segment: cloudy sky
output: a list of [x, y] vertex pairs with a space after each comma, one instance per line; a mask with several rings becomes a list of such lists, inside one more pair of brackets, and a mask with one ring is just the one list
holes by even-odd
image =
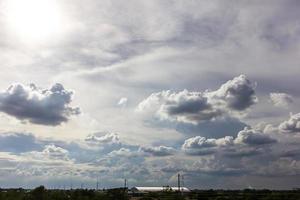
[[184, 185], [193, 188], [265, 188], [288, 189], [300, 186], [300, 77], [300, 2], [296, 0], [213, 1], [155, 0], [150, 1], [130, 0], [126, 1], [98, 0], [0, 0], [0, 187], [32, 187], [42, 184], [48, 187], [79, 187], [82, 182], [87, 187], [95, 187], [98, 176], [100, 187], [121, 187], [125, 177], [130, 186], [151, 186], [176, 185], [176, 174], [181, 173], [184, 178]]

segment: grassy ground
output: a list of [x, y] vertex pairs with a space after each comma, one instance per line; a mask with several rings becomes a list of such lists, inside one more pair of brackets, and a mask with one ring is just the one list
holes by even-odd
[[194, 190], [189, 193], [183, 194], [178, 194], [178, 193], [169, 191], [152, 193], [140, 194], [128, 194], [127, 191], [122, 188], [119, 188], [101, 191], [89, 190], [85, 189], [77, 190], [47, 190], [42, 186], [33, 190], [15, 189], [0, 189], [0, 200], [300, 200], [300, 190], [281, 191], [263, 190], [237, 190], [233, 191], [225, 190]]

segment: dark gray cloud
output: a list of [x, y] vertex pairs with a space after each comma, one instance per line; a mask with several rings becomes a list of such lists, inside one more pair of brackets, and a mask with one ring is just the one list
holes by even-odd
[[234, 164], [230, 162], [227, 160], [221, 159], [217, 157], [212, 157], [208, 159], [204, 159], [197, 161], [196, 161], [190, 166], [186, 167], [187, 172], [194, 173], [194, 174], [198, 173], [203, 174], [214, 176], [237, 176], [249, 173], [249, 169], [246, 168], [242, 165], [238, 163]]
[[241, 176], [249, 172], [244, 169], [238, 168], [229, 168], [222, 167], [224, 168], [219, 168], [213, 169], [215, 168], [209, 169], [196, 169], [195, 171], [191, 171], [191, 172], [198, 173], [206, 174], [208, 175], [220, 177], [225, 176]]
[[283, 122], [279, 125], [279, 129], [283, 132], [292, 133], [299, 133], [300, 131], [300, 113], [296, 113], [298, 114], [291, 115], [289, 119]]
[[241, 111], [246, 109], [257, 102], [257, 98], [255, 94], [255, 86], [250, 80], [249, 81], [245, 75], [241, 75], [233, 79], [228, 81], [224, 84], [216, 91], [210, 93], [207, 95], [212, 97], [210, 98], [217, 99], [222, 99], [226, 104], [229, 109], [231, 109]]
[[261, 155], [265, 153], [265, 150], [263, 148], [259, 149], [261, 148], [245, 147], [241, 147], [235, 148], [236, 147], [232, 148], [228, 148], [223, 152], [221, 153], [223, 156], [231, 158], [236, 159], [243, 157], [248, 157]]
[[290, 150], [286, 150], [279, 156], [284, 157], [288, 157], [293, 158], [295, 159], [296, 157], [298, 161], [300, 158], [300, 149], [292, 149]]
[[37, 88], [34, 84], [27, 86], [20, 84], [15, 84], [11, 85], [8, 89], [0, 93], [0, 111], [15, 117], [21, 120], [27, 120], [32, 123], [37, 124], [48, 125], [55, 126], [67, 121], [71, 115], [77, 115], [81, 112], [78, 107], [72, 107], [69, 105], [72, 100], [73, 92], [64, 89], [63, 85], [57, 83], [52, 86], [48, 89], [41, 89]]
[[[210, 106], [207, 101], [207, 98], [199, 96], [199, 98], [195, 99], [186, 99], [186, 101], [180, 102], [179, 101], [178, 105], [172, 105], [172, 103], [170, 102], [166, 102], [166, 106], [170, 103], [171, 105], [167, 108], [170, 115], [178, 115], [188, 113], [197, 113], [202, 110], [209, 109], [210, 107]], [[188, 91], [183, 91], [186, 93], [188, 93]]]
[[137, 111], [153, 114], [163, 120], [166, 119], [172, 121], [197, 124], [206, 121], [214, 120], [218, 118], [225, 117], [229, 115], [236, 116], [246, 111], [249, 107], [257, 102], [257, 98], [255, 94], [255, 85], [248, 80], [245, 75], [240, 75], [222, 85], [218, 90], [201, 92], [189, 92], [187, 89], [177, 93], [169, 91], [164, 91], [152, 94], [138, 105]]
[[219, 138], [227, 136], [236, 136], [238, 132], [244, 129], [244, 127], [248, 126], [248, 125], [235, 118], [225, 117], [227, 118], [218, 119], [199, 123], [195, 125], [194, 124], [182, 123], [177, 123], [174, 128], [178, 131], [187, 135], [195, 136], [198, 135], [208, 138]]
[[165, 146], [160, 146], [156, 147], [140, 147], [140, 151], [151, 154], [151, 155], [156, 156], [167, 156], [175, 154], [175, 152], [176, 152], [174, 148]]

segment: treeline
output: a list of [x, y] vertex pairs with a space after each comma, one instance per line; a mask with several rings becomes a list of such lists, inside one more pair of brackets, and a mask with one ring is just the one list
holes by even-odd
[[194, 190], [188, 193], [183, 194], [175, 192], [169, 191], [148, 193], [142, 194], [132, 193], [124, 188], [120, 188], [96, 191], [96, 190], [81, 189], [69, 190], [47, 190], [43, 185], [32, 190], [18, 189], [0, 189], [0, 200], [296, 200], [300, 199], [300, 190], [281, 191], [263, 190], [198, 190]]
[[111, 189], [103, 191], [99, 191], [86, 189], [64, 190], [47, 190], [43, 185], [32, 190], [18, 189], [0, 189], [0, 200], [128, 200], [129, 198], [127, 194], [127, 191], [123, 188]]
[[300, 200], [300, 190], [285, 190], [281, 191], [277, 190], [260, 190], [246, 189], [244, 190], [194, 190], [188, 195], [190, 200], [191, 199], [212, 200]]

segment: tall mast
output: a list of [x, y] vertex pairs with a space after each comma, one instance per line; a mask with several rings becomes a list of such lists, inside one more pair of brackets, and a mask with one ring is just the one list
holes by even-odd
[[182, 191], [181, 190], [180, 185], [180, 174], [178, 174], [178, 192]]

